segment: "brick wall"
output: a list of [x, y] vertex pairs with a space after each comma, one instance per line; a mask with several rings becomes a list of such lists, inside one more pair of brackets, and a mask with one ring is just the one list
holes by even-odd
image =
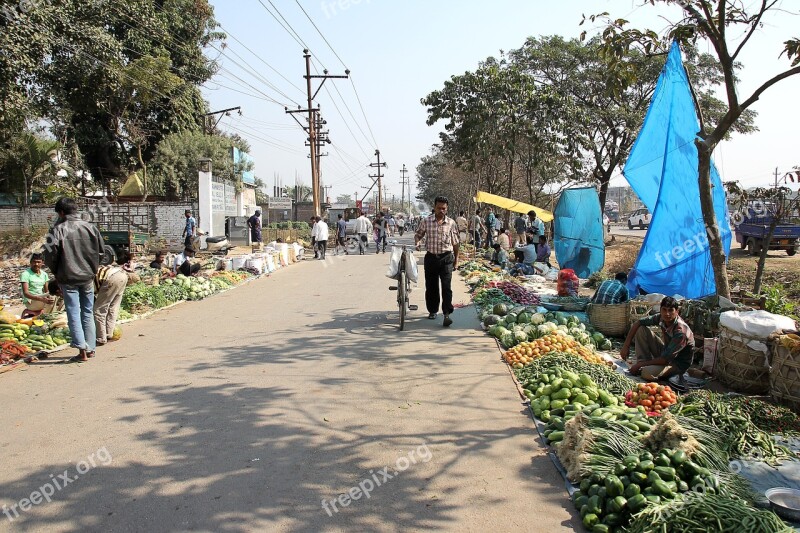
[[[110, 204], [109, 212], [102, 215], [100, 219], [120, 221], [126, 216], [135, 216], [137, 223], [136, 231], [147, 232], [165, 241], [169, 249], [178, 250], [182, 248], [181, 234], [185, 225], [185, 209], [191, 209], [197, 217], [198, 207], [196, 202], [178, 202], [140, 203], [130, 203]], [[19, 207], [5, 207], [0, 207], [0, 232], [17, 232], [28, 226], [35, 226], [46, 227], [52, 225], [56, 217], [52, 206], [36, 206], [29, 209], [28, 223], [23, 220], [23, 210]], [[140, 224], [146, 221], [147, 226]]]

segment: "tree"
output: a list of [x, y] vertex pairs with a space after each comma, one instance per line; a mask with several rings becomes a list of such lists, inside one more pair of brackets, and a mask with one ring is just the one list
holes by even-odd
[[299, 184], [293, 187], [291, 186], [286, 186], [287, 196], [297, 202], [308, 202], [312, 201], [313, 193], [313, 189], [309, 186]]
[[[730, 290], [722, 240], [713, 205], [710, 175], [711, 158], [715, 148], [735, 126], [745, 112], [758, 101], [767, 89], [787, 78], [800, 73], [800, 38], [790, 38], [785, 41], [781, 56], [785, 54], [791, 66], [765, 81], [746, 98], [740, 99], [736, 74], [736, 62], [742, 50], [764, 24], [765, 16], [781, 12], [779, 0], [759, 0], [749, 8], [736, 0], [647, 0], [643, 4], [676, 4], [682, 9], [682, 19], [670, 27], [663, 40], [656, 32], [627, 29], [628, 21], [621, 19], [611, 20], [606, 12], [592, 17], [606, 20], [607, 26], [603, 32], [604, 52], [609, 59], [609, 69], [618, 73], [625, 72], [619, 69], [621, 59], [632, 49], [638, 49], [646, 53], [665, 48], [672, 39], [693, 43], [701, 39], [709, 42], [713, 48], [723, 74], [726, 99], [724, 112], [720, 118], [710, 121], [700, 112], [700, 130], [694, 144], [698, 151], [698, 166], [701, 207], [709, 238], [709, 245], [717, 292], [721, 296], [730, 297]], [[621, 88], [626, 85], [624, 77], [618, 76], [615, 81]]]
[[249, 152], [249, 146], [244, 140], [237, 136], [206, 135], [200, 132], [193, 131], [166, 136], [159, 144], [151, 164], [152, 176], [151, 189], [154, 194], [165, 196], [170, 199], [191, 199], [197, 197], [198, 175], [198, 161], [202, 158], [210, 158], [212, 162], [212, 172], [215, 177], [235, 183], [240, 184], [242, 168], [234, 168], [232, 161], [231, 147], [235, 146], [245, 152]]

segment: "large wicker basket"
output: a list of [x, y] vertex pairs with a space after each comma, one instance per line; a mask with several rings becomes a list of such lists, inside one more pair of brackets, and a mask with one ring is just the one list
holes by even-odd
[[772, 366], [770, 374], [770, 394], [775, 400], [784, 403], [797, 412], [800, 412], [800, 351], [797, 346], [798, 340], [791, 338], [797, 335], [783, 335], [772, 346]]
[[767, 355], [763, 352], [749, 347], [747, 343], [754, 342], [765, 344], [765, 340], [732, 330], [721, 325], [718, 348], [717, 369], [718, 376], [723, 383], [736, 391], [754, 394], [764, 394], [768, 392], [770, 386], [769, 371], [767, 364]]
[[632, 324], [637, 321], [650, 315], [653, 307], [653, 304], [643, 300], [634, 300], [629, 301], [627, 306], [628, 314], [628, 325]]
[[588, 304], [587, 309], [587, 314], [592, 325], [597, 330], [607, 336], [621, 337], [626, 334], [630, 323], [629, 318], [628, 302], [619, 304]]

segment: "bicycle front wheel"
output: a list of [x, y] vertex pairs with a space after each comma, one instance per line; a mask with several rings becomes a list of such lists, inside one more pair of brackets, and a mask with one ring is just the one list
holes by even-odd
[[404, 325], [407, 309], [408, 297], [407, 290], [406, 271], [401, 271], [399, 275], [397, 291], [398, 293], [398, 302], [400, 318], [400, 331], [404, 330]]

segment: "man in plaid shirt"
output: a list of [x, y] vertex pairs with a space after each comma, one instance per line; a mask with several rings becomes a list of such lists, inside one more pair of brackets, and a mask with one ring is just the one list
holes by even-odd
[[420, 225], [415, 234], [415, 243], [418, 250], [421, 242], [425, 238], [427, 252], [424, 259], [425, 278], [426, 288], [425, 296], [429, 319], [435, 319], [439, 308], [440, 300], [439, 285], [441, 281], [441, 305], [444, 316], [443, 326], [448, 327], [453, 323], [450, 315], [453, 311], [451, 281], [453, 272], [457, 267], [459, 247], [459, 236], [458, 227], [454, 220], [446, 216], [448, 207], [448, 198], [439, 195], [434, 201], [434, 210], [433, 214], [420, 221]]
[[592, 303], [601, 304], [618, 304], [628, 301], [629, 297], [628, 291], [626, 286], [627, 282], [627, 275], [621, 272], [616, 274], [614, 280], [607, 280], [603, 281], [595, 293], [591, 300]]

